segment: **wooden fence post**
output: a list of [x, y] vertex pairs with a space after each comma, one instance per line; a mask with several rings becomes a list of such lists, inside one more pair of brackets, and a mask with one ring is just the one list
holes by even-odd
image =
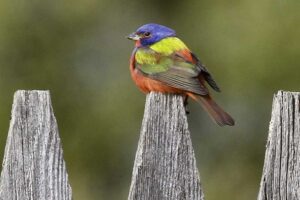
[[12, 111], [12, 116], [6, 145], [0, 182], [0, 200], [72, 200], [71, 188], [69, 184], [60, 140], [56, 121], [51, 104], [50, 95], [48, 91], [17, 91], [14, 96], [14, 101]]
[[300, 102], [300, 93], [279, 91], [274, 97], [273, 101], [271, 122], [269, 128], [269, 134], [266, 149], [264, 166], [260, 186], [260, 190], [258, 196], [258, 200], [300, 200]]
[[147, 97], [143, 121], [133, 170], [132, 179], [128, 200], [203, 200], [204, 196], [201, 187], [199, 174], [197, 169], [195, 157], [189, 132], [187, 120], [183, 103], [183, 97], [179, 95], [175, 95], [155, 93], [151, 92]]

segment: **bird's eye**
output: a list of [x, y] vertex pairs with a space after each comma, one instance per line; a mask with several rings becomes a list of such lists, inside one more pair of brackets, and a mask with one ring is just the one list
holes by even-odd
[[146, 37], [150, 37], [151, 33], [149, 32], [145, 32], [144, 35]]

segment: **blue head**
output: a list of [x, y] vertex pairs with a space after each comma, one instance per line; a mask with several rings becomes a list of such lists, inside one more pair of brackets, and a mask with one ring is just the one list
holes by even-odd
[[137, 43], [136, 41], [137, 46], [147, 46], [159, 41], [164, 38], [169, 37], [175, 36], [176, 35], [175, 31], [165, 26], [157, 24], [151, 23], [150, 24], [146, 24], [138, 28], [137, 31], [129, 35], [128, 38], [129, 39], [137, 41]]

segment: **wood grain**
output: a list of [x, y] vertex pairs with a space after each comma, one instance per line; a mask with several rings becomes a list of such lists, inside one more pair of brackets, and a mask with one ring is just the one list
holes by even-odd
[[258, 200], [300, 200], [300, 107], [299, 103], [300, 99], [300, 93], [296, 92], [289, 92], [279, 91], [274, 97], [273, 101], [271, 122], [269, 128], [269, 134], [266, 149], [264, 165], [258, 198]]
[[72, 194], [71, 188], [68, 182], [68, 176], [65, 163], [63, 159], [63, 154], [61, 142], [59, 135], [56, 121], [51, 104], [50, 95], [48, 91], [17, 91], [14, 96], [14, 101], [12, 111], [12, 115], [5, 151], [0, 182], [0, 200], [72, 200]]
[[164, 94], [151, 92], [147, 96], [143, 121], [134, 165], [133, 169], [132, 180], [128, 200], [203, 200], [204, 196], [201, 188], [200, 179], [197, 167], [186, 116], [183, 104], [183, 97], [179, 95]]

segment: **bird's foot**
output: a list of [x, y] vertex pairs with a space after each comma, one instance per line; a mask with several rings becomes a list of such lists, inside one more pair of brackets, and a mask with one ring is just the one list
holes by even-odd
[[190, 112], [187, 107], [185, 107], [185, 111], [187, 115], [191, 113]]
[[188, 96], [185, 96], [184, 101], [184, 105], [185, 111], [187, 115], [190, 113], [189, 109], [187, 108], [188, 102]]

